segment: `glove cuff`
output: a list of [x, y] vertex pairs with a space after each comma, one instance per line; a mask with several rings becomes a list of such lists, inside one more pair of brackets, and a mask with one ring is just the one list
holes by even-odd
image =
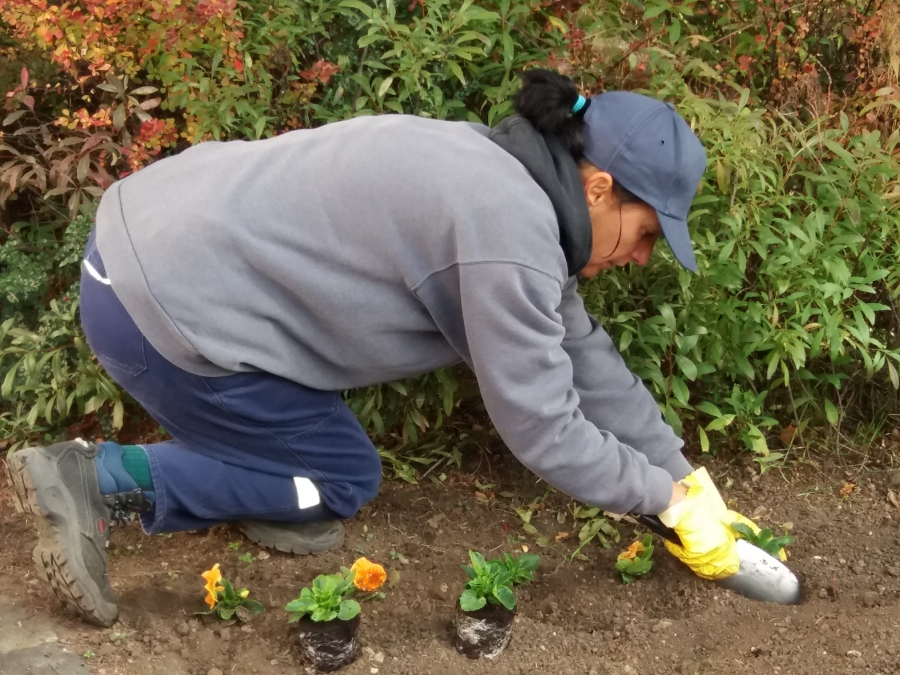
[[687, 499], [685, 499], [675, 504], [658, 514], [658, 517], [662, 523], [668, 527], [673, 528], [680, 522], [688, 505]]

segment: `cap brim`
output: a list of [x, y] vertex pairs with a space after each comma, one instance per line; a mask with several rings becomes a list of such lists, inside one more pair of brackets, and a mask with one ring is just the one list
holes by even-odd
[[675, 257], [682, 266], [691, 272], [697, 272], [697, 265], [686, 221], [673, 218], [657, 211], [658, 217], [662, 231]]

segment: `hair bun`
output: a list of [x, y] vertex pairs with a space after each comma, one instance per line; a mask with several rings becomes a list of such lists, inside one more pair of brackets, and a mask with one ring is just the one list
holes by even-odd
[[581, 98], [575, 84], [572, 79], [555, 71], [544, 69], [532, 69], [522, 74], [522, 86], [513, 99], [514, 110], [521, 116], [526, 119], [540, 132], [544, 134], [563, 136], [567, 142], [570, 152], [576, 160], [580, 159], [584, 147], [583, 136], [584, 123], [583, 116], [590, 102], [589, 99], [575, 114], [571, 111]]

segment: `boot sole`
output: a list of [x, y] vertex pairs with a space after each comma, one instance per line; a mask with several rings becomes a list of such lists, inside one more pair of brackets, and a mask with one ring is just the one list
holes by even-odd
[[118, 606], [103, 599], [103, 594], [86, 569], [79, 555], [72, 555], [80, 549], [77, 538], [82, 536], [77, 525], [73, 526], [71, 519], [75, 509], [70, 499], [66, 499], [67, 490], [61, 484], [51, 463], [33, 448], [14, 452], [7, 462], [7, 472], [13, 488], [13, 501], [18, 512], [32, 514], [39, 539], [33, 551], [33, 559], [38, 572], [50, 585], [53, 592], [58, 599], [72, 608], [86, 621], [102, 627], [112, 626], [118, 615]]
[[265, 534], [255, 531], [252, 527], [240, 522], [236, 525], [248, 539], [266, 548], [299, 555], [312, 555], [321, 554], [342, 547], [346, 533], [342, 525], [333, 536], [315, 540], [305, 540], [297, 535], [287, 532], [282, 535], [279, 533]]

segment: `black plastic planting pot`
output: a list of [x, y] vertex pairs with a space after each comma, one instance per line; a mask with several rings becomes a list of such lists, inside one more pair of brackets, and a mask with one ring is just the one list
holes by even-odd
[[457, 606], [457, 622], [456, 647], [457, 651], [472, 659], [481, 658], [492, 659], [499, 655], [508, 645], [511, 639], [515, 612], [498, 605], [487, 604], [483, 609], [472, 612], [466, 612]]
[[323, 622], [314, 622], [306, 616], [294, 625], [295, 637], [298, 651], [303, 661], [311, 665], [319, 672], [330, 672], [335, 671], [351, 663], [357, 658], [359, 651], [358, 630], [361, 618], [357, 616], [348, 621], [335, 620]]

